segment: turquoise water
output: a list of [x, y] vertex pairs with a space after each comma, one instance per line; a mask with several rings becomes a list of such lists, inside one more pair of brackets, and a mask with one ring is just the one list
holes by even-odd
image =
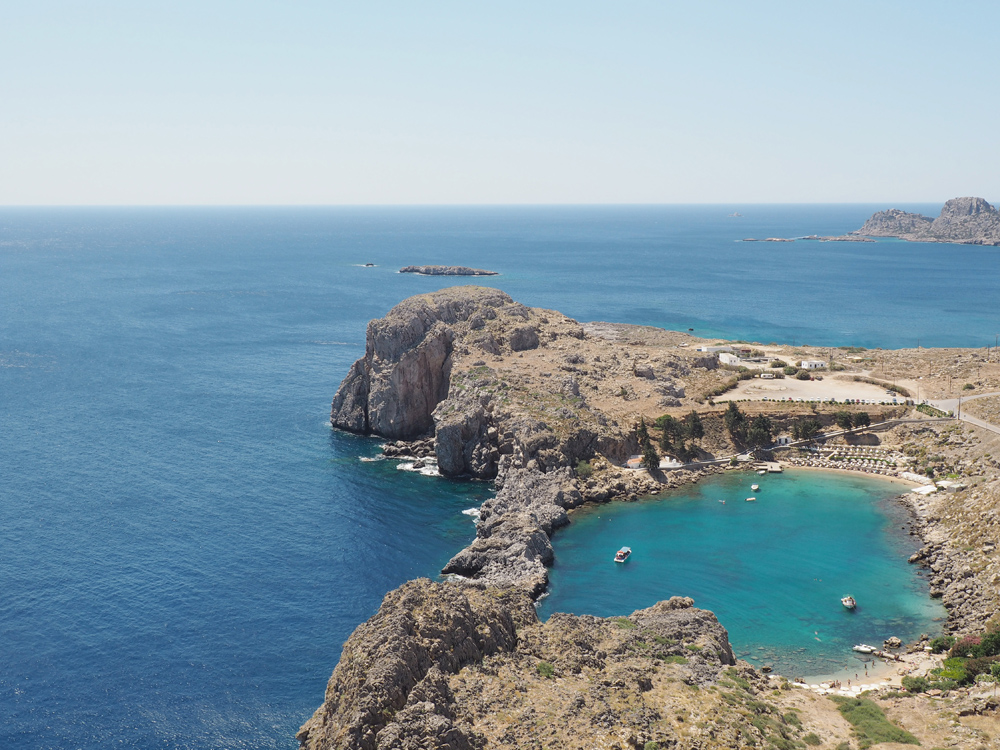
[[[347, 635], [375, 611], [387, 591], [414, 576], [432, 575], [474, 535], [466, 510], [491, 493], [488, 484], [446, 482], [397, 471], [391, 462], [360, 463], [378, 443], [329, 430], [331, 397], [353, 361], [364, 353], [366, 324], [406, 297], [465, 281], [397, 274], [398, 267], [418, 262], [492, 267], [503, 275], [475, 281], [504, 289], [521, 302], [553, 308], [578, 318], [652, 324], [748, 339], [872, 345], [986, 345], [1000, 328], [995, 288], [1000, 255], [996, 248], [887, 242], [870, 245], [743, 244], [740, 237], [839, 233], [858, 227], [879, 206], [737, 206], [435, 208], [0, 209], [0, 748], [287, 748], [295, 748], [294, 732], [318, 705]], [[626, 611], [661, 598], [652, 592], [608, 609]], [[628, 535], [638, 551], [627, 572], [641, 571], [650, 555]], [[748, 546], [775, 544], [764, 527]], [[695, 590], [675, 584], [705, 603], [711, 588]], [[739, 612], [726, 613], [725, 622], [736, 629]], [[898, 206], [935, 213], [939, 207]]]
[[[922, 633], [938, 633], [946, 610], [928, 596], [926, 584], [905, 560], [918, 546], [901, 528], [907, 518], [891, 498], [903, 491], [900, 485], [861, 476], [791, 470], [781, 475], [730, 473], [647, 500], [602, 506], [573, 513], [571, 525], [554, 536], [556, 563], [551, 571], [551, 593], [540, 605], [543, 618], [556, 611], [605, 616], [628, 613], [672, 596], [691, 596], [699, 607], [712, 610], [728, 629], [735, 653], [753, 663], [771, 665], [788, 677], [832, 674], [858, 662], [850, 647], [861, 642], [878, 645], [892, 634], [908, 641]], [[634, 550], [626, 564], [613, 563], [614, 551], [625, 544]], [[839, 601], [849, 593], [856, 597], [859, 607], [851, 613]], [[761, 484], [758, 493], [750, 492], [752, 483]]]

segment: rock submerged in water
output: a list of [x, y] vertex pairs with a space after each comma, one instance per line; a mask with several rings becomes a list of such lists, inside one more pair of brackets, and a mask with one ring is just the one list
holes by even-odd
[[402, 267], [398, 273], [411, 273], [423, 275], [444, 276], [492, 276], [499, 275], [498, 272], [482, 269], [458, 266], [427, 265], [421, 266], [411, 266]]

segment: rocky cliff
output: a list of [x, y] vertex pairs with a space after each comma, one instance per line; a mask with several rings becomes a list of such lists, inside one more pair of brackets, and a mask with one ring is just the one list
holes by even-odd
[[1000, 212], [982, 198], [965, 197], [952, 199], [946, 202], [939, 216], [935, 219], [919, 214], [908, 213], [897, 209], [891, 209], [874, 214], [854, 235], [867, 236], [895, 237], [913, 241], [961, 243], [966, 244], [1000, 245]]
[[[498, 493], [483, 506], [475, 542], [450, 561], [444, 571], [496, 586], [521, 586], [537, 596], [545, 588], [552, 551], [548, 536], [567, 521], [566, 511], [588, 500], [647, 494], [671, 482], [669, 477], [628, 474], [613, 468], [638, 450], [632, 422], [622, 425], [589, 402], [609, 387], [610, 373], [623, 378], [614, 399], [639, 391], [663, 404], [677, 404], [685, 389], [674, 377], [706, 364], [700, 355], [663, 356], [654, 362], [628, 353], [629, 346], [602, 339], [594, 346], [579, 323], [556, 312], [525, 307], [502, 292], [480, 287], [456, 287], [408, 299], [368, 326], [365, 356], [354, 364], [333, 400], [331, 422], [338, 427], [399, 440], [431, 435], [438, 467], [445, 476], [465, 475], [497, 481]], [[607, 470], [581, 490], [574, 471], [579, 461], [600, 458]], [[602, 352], [587, 363], [591, 350]]]
[[[606, 619], [588, 616], [556, 615], [540, 624], [529, 599], [517, 590], [484, 590], [460, 584], [439, 584], [424, 580], [412, 581], [387, 595], [378, 613], [351, 635], [329, 683], [323, 704], [297, 734], [303, 750], [347, 750], [515, 748], [548, 746], [642, 747], [650, 741], [677, 748], [748, 747], [764, 738], [760, 730], [739, 714], [723, 719], [720, 695], [698, 690], [719, 682], [746, 695], [734, 699], [741, 703], [763, 683], [747, 665], [737, 665], [726, 632], [711, 612], [695, 609], [691, 599], [676, 597], [626, 617]], [[770, 707], [759, 703], [755, 712], [771, 713]], [[675, 718], [682, 713], [692, 720], [686, 725]]]

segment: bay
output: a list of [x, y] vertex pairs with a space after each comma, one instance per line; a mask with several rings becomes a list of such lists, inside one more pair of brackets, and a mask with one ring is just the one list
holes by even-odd
[[[759, 666], [767, 664], [786, 677], [836, 675], [862, 659], [851, 647], [862, 642], [878, 646], [891, 635], [912, 642], [922, 633], [939, 634], [946, 613], [940, 602], [929, 598], [926, 584], [906, 561], [920, 544], [905, 531], [906, 512], [892, 499], [906, 487], [861, 475], [795, 470], [760, 477], [748, 472], [727, 473], [639, 502], [593, 507], [573, 514], [571, 525], [553, 537], [556, 561], [551, 571], [550, 595], [541, 602], [541, 617], [557, 611], [606, 616], [627, 614], [673, 596], [692, 596], [696, 606], [713, 611], [728, 630], [735, 654]], [[612, 561], [616, 549], [629, 545], [634, 551], [624, 565]], [[854, 611], [845, 609], [839, 599], [852, 594], [859, 603]]]

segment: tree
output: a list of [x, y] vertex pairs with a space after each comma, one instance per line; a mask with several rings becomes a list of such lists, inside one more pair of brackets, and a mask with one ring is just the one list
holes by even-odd
[[646, 425], [643, 417], [640, 417], [640, 421], [639, 425], [637, 429], [637, 436], [640, 443], [644, 445], [649, 442], [649, 438], [648, 429]]
[[704, 428], [697, 411], [693, 410], [684, 418], [684, 426], [687, 437], [695, 441], [700, 440], [704, 435]]
[[849, 430], [853, 427], [852, 420], [852, 416], [850, 412], [843, 410], [839, 410], [834, 415], [834, 420], [838, 427], [844, 430]]
[[676, 419], [669, 415], [665, 415], [658, 418], [655, 423], [662, 431], [660, 446], [662, 450], [667, 451], [671, 450], [676, 441], [682, 438], [685, 432], [684, 426]]
[[795, 440], [811, 440], [821, 431], [822, 426], [818, 420], [814, 418], [808, 418], [794, 424], [792, 428], [792, 435]]
[[659, 456], [655, 448], [650, 441], [647, 440], [644, 446], [642, 456], [642, 464], [647, 470], [651, 471], [658, 469], [660, 460]]
[[758, 415], [751, 420], [747, 436], [747, 441], [753, 448], [761, 448], [770, 445], [772, 441], [772, 424], [770, 419], [763, 415]]
[[747, 439], [747, 431], [748, 427], [746, 418], [734, 401], [730, 401], [727, 410], [724, 414], [724, 423], [730, 436], [735, 443], [740, 444], [744, 444]]
[[854, 427], [867, 428], [871, 423], [870, 415], [866, 412], [858, 412], [853, 415], [853, 423]]

